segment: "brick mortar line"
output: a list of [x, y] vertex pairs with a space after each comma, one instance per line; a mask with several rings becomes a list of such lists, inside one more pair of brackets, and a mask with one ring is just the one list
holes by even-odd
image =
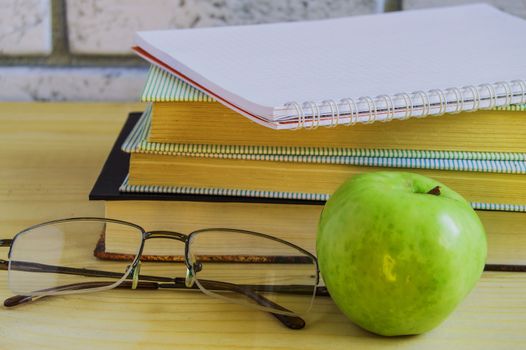
[[51, 13], [52, 19], [52, 46], [53, 48], [51, 56], [68, 56], [69, 54], [67, 30], [66, 13], [66, 5], [65, 0], [52, 0], [51, 3], [52, 8]]
[[403, 3], [402, 5], [403, 0], [385, 0], [384, 9], [385, 12], [400, 11], [403, 9]]
[[145, 61], [137, 57], [129, 56], [124, 56], [120, 57], [99, 55], [86, 57], [82, 56], [69, 55], [68, 60], [61, 60], [51, 59], [51, 57], [34, 57], [20, 56], [0, 57], [0, 67], [32, 66], [45, 67], [110, 67], [132, 67], [134, 68], [147, 67], [148, 65]]
[[69, 49], [68, 38], [68, 32], [66, 16], [66, 0], [51, 0], [52, 46], [52, 53], [48, 56], [0, 56], [0, 66], [14, 67], [17, 66], [58, 67], [145, 67], [148, 65], [141, 59], [132, 55], [106, 55], [102, 54], [96, 55], [76, 55], [71, 53]]

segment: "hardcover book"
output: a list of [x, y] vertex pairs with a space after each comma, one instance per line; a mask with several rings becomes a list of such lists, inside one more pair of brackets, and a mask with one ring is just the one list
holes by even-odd
[[[135, 192], [123, 192], [118, 190], [128, 173], [129, 155], [121, 150], [120, 146], [139, 118], [140, 112], [130, 115], [113, 147], [89, 196], [90, 200], [105, 201], [106, 217], [128, 221], [138, 224], [148, 230], [172, 230], [184, 233], [207, 227], [227, 227], [251, 230], [270, 234], [295, 243], [314, 253], [317, 222], [324, 204], [324, 200], [305, 200], [258, 196], [249, 196], [245, 193], [240, 193], [206, 192], [188, 190], [184, 193], [173, 193], [167, 189]], [[525, 264], [523, 251], [526, 247], [526, 238], [523, 234], [523, 229], [526, 224], [526, 215], [522, 212], [510, 212], [512, 208], [483, 206], [479, 203], [472, 203], [487, 230], [489, 243], [488, 264]], [[125, 234], [114, 230], [105, 232], [95, 252], [102, 259], [119, 259], [123, 255], [132, 253], [132, 248]], [[181, 245], [168, 245], [163, 241], [152, 240], [145, 247], [145, 260], [158, 261], [181, 261]]]

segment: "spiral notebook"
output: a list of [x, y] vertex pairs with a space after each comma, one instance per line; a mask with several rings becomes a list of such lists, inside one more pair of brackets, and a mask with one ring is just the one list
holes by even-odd
[[[430, 118], [369, 125], [358, 125], [348, 128], [326, 128], [280, 131], [262, 127], [226, 108], [197, 89], [152, 64], [140, 100], [148, 103], [143, 119], [148, 119], [147, 130], [137, 145], [124, 146], [131, 151], [174, 153], [188, 152], [194, 153], [335, 156], [353, 156], [470, 159], [511, 160], [526, 160], [526, 124], [524, 120], [526, 113], [526, 104], [497, 107], [491, 110], [482, 110], [472, 113], [464, 112], [439, 118]], [[472, 157], [472, 151], [477, 151]]]
[[526, 47], [516, 40], [526, 35], [526, 21], [502, 12], [488, 5], [479, 4], [463, 6], [314, 21], [243, 26], [138, 32], [135, 39], [135, 51], [144, 58], [177, 76], [231, 108], [262, 125], [278, 129], [304, 127], [330, 126], [436, 115], [526, 102]]

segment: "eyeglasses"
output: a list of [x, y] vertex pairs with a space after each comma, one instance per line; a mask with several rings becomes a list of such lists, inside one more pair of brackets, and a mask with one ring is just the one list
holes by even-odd
[[[198, 230], [187, 235], [171, 231], [147, 231], [135, 224], [119, 220], [89, 217], [56, 220], [36, 225], [19, 232], [13, 239], [0, 240], [0, 246], [9, 247], [9, 261], [0, 260], [0, 269], [7, 270], [9, 287], [16, 295], [5, 300], [4, 305], [10, 307], [49, 296], [101, 291], [116, 288], [147, 289], [198, 289], [208, 295], [268, 312], [290, 329], [301, 329], [306, 325], [301, 316], [310, 310], [315, 295], [328, 295], [324, 287], [319, 287], [319, 272], [316, 257], [309, 252], [287, 241], [258, 232], [224, 228], [214, 228]], [[152, 257], [144, 253], [146, 240], [151, 242], [160, 262], [148, 262]], [[178, 273], [185, 274], [185, 277], [172, 277]]]

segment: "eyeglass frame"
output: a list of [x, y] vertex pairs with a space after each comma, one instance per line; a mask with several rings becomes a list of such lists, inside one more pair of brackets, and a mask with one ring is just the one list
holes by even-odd
[[[20, 231], [11, 239], [0, 239], [0, 247], [9, 247], [8, 261], [0, 259], [0, 270], [11, 270], [11, 256], [13, 245], [17, 238], [27, 232], [45, 226], [70, 222], [76, 222], [88, 221], [125, 225], [138, 230], [142, 235], [140, 246], [131, 263], [121, 277], [116, 277], [117, 272], [103, 271], [56, 266], [57, 270], [64, 267], [70, 271], [55, 272], [75, 275], [101, 277], [117, 278], [118, 280], [108, 286], [106, 282], [85, 282], [85, 284], [101, 284], [101, 287], [94, 287], [80, 290], [68, 289], [68, 287], [75, 287], [79, 284], [61, 286], [42, 290], [48, 291], [58, 288], [63, 288], [63, 290], [50, 293], [37, 294], [28, 296], [22, 295], [16, 295], [5, 300], [3, 306], [12, 307], [43, 297], [47, 296], [93, 292], [118, 288], [145, 289], [161, 289], [165, 288], [176, 289], [180, 288], [199, 289], [205, 294], [236, 303], [230, 299], [211, 292], [200, 284], [204, 283], [221, 290], [227, 290], [243, 294], [257, 303], [251, 307], [270, 313], [289, 329], [303, 329], [306, 322], [297, 314], [271, 301], [262, 295], [257, 293], [259, 289], [251, 290], [246, 288], [249, 286], [242, 286], [227, 282], [196, 279], [196, 275], [200, 270], [200, 263], [191, 263], [190, 254], [190, 248], [191, 238], [199, 233], [217, 231], [242, 233], [272, 240], [295, 249], [312, 259], [315, 266], [316, 277], [312, 297], [319, 296], [328, 296], [327, 288], [319, 286], [320, 274], [317, 258], [310, 252], [292, 243], [270, 235], [250, 230], [227, 228], [208, 228], [196, 230], [188, 234], [184, 234], [176, 231], [160, 230], [147, 231], [139, 225], [126, 221], [111, 218], [93, 217], [71, 217], [44, 222], [31, 226]], [[160, 238], [171, 239], [179, 241], [185, 244], [184, 253], [184, 263], [187, 269], [185, 278], [177, 277], [171, 278], [167, 277], [139, 275], [140, 265], [145, 243], [148, 239], [158, 239]], [[293, 287], [285, 292], [296, 294], [306, 294]], [[140, 277], [148, 279], [142, 281]], [[77, 269], [77, 273], [71, 272]], [[272, 307], [277, 309], [268, 310]]]

